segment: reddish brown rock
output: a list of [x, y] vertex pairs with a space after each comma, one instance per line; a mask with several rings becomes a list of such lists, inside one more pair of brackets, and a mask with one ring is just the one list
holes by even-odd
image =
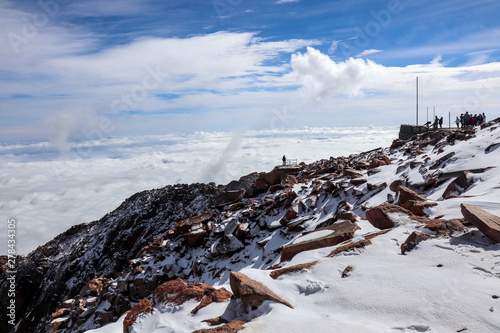
[[438, 205], [436, 202], [424, 201], [409, 200], [400, 206], [408, 210], [412, 213], [419, 216], [425, 216], [426, 214], [424, 210], [426, 208], [428, 208], [433, 207]]
[[245, 192], [245, 190], [241, 190], [237, 191], [225, 191], [221, 193], [215, 198], [214, 205], [216, 207], [224, 206], [225, 205], [239, 201], [244, 198]]
[[110, 311], [106, 311], [102, 310], [103, 311], [97, 311], [96, 313], [102, 325], [105, 325], [113, 321], [114, 314]]
[[389, 189], [394, 192], [396, 192], [399, 186], [405, 184], [406, 182], [405, 180], [401, 179], [397, 179], [390, 184]]
[[308, 234], [308, 239], [310, 235], [321, 231], [330, 230], [332, 233], [328, 235], [313, 239], [307, 240], [301, 242], [301, 238], [306, 236], [305, 235], [296, 239], [293, 243], [286, 245], [283, 249], [281, 255], [281, 262], [290, 260], [299, 253], [312, 250], [335, 245], [352, 238], [355, 231], [359, 229], [359, 228], [356, 224], [349, 221], [343, 221], [345, 222], [336, 223], [326, 227], [318, 229]]
[[280, 220], [280, 223], [284, 226], [285, 226], [292, 220], [298, 216], [298, 205], [296, 204], [292, 206], [291, 206], [289, 210], [285, 213], [284, 217]]
[[296, 265], [280, 269], [275, 270], [270, 273], [270, 275], [273, 279], [277, 279], [280, 276], [285, 274], [289, 274], [295, 272], [311, 268], [313, 266], [318, 263], [318, 261], [314, 261], [314, 262]]
[[240, 298], [246, 311], [252, 310], [258, 308], [263, 302], [267, 300], [279, 303], [287, 306], [293, 309], [293, 308], [289, 303], [278, 296], [265, 286], [259, 282], [253, 280], [241, 273], [233, 271], [230, 274], [230, 286], [235, 297]]
[[206, 296], [202, 299], [199, 305], [194, 308], [191, 312], [191, 313], [195, 314], [201, 309], [207, 306], [213, 302], [219, 303], [224, 302], [232, 297], [232, 293], [228, 291], [224, 288], [222, 288], [215, 290], [215, 289], [212, 291], [208, 291]]
[[342, 278], [344, 278], [348, 277], [353, 270], [353, 267], [351, 266], [347, 266], [344, 270], [341, 275]]
[[401, 253], [404, 254], [409, 251], [410, 251], [416, 247], [416, 245], [422, 241], [432, 238], [434, 238], [432, 236], [422, 232], [414, 231], [406, 240], [401, 246]]
[[292, 186], [298, 183], [298, 182], [295, 176], [291, 175], [286, 175], [282, 177], [281, 181], [281, 185], [284, 187], [288, 186]]
[[213, 216], [212, 212], [208, 211], [200, 215], [192, 217], [191, 218], [180, 221], [175, 224], [174, 231], [177, 234], [185, 233], [189, 231], [192, 225], [200, 223], [202, 223], [210, 221], [213, 217]]
[[245, 322], [241, 321], [232, 321], [228, 323], [227, 323], [220, 327], [215, 327], [215, 328], [196, 330], [192, 332], [194, 333], [235, 333], [245, 328], [244, 327]]
[[369, 164], [363, 161], [358, 161], [356, 165], [355, 170], [364, 170], [368, 168], [369, 168]]
[[356, 222], [359, 217], [359, 216], [352, 212], [352, 211], [348, 211], [346, 212], [342, 212], [335, 215], [335, 218], [339, 220], [348, 220], [352, 222]]
[[463, 233], [469, 231], [464, 225], [465, 219], [454, 219], [450, 220], [436, 219], [432, 220], [424, 221], [425, 227], [431, 230], [436, 232], [436, 237], [452, 236], [457, 233]]
[[266, 185], [270, 186], [282, 183], [281, 182], [282, 177], [286, 177], [286, 173], [281, 170], [277, 169], [267, 173], [261, 173], [258, 179], [262, 179], [268, 184]]
[[[374, 158], [370, 163], [370, 168], [375, 168], [380, 166], [384, 166], [388, 164], [385, 160], [377, 159], [379, 158]], [[389, 163], [390, 165], [390, 160]]]
[[453, 196], [462, 194], [464, 192], [473, 184], [473, 180], [467, 176], [471, 173], [468, 171], [463, 171], [457, 178], [451, 182], [443, 193], [442, 197], [444, 198], [442, 199], [448, 199]]
[[90, 295], [94, 296], [98, 294], [97, 293], [101, 291], [104, 286], [104, 285], [110, 280], [104, 277], [99, 277], [101, 278], [94, 279], [92, 280], [81, 289], [80, 293], [80, 297], [90, 296]]
[[428, 199], [420, 195], [406, 187], [400, 185], [400, 186], [397, 187], [396, 191], [399, 196], [399, 198], [397, 204], [402, 206], [407, 202], [411, 200], [416, 201], [428, 201]]
[[356, 170], [349, 168], [345, 168], [343, 171], [343, 175], [347, 177], [351, 177], [356, 178], [362, 177], [362, 174], [357, 172]]
[[407, 142], [403, 140], [395, 139], [392, 143], [390, 147], [391, 151], [392, 149], [396, 149], [405, 145], [406, 143]]
[[463, 215], [466, 220], [475, 226], [483, 233], [492, 240], [496, 242], [500, 242], [500, 217], [487, 212], [477, 207], [471, 205], [461, 204], [461, 210]]
[[153, 301], [155, 305], [166, 304], [171, 304], [180, 305], [191, 299], [201, 300], [206, 293], [214, 290], [214, 288], [204, 283], [198, 283], [188, 284], [182, 279], [178, 278], [178, 279], [169, 281], [162, 284], [155, 289], [153, 295]]
[[217, 318], [205, 319], [207, 320], [202, 320], [202, 322], [206, 322], [207, 323], [211, 326], [215, 326], [220, 325], [227, 323], [227, 321], [220, 317], [215, 317]]
[[363, 178], [354, 178], [350, 180], [350, 183], [356, 186], [363, 184], [367, 182], [367, 180]]
[[131, 331], [131, 327], [136, 321], [139, 316], [148, 314], [152, 312], [153, 311], [153, 307], [149, 300], [145, 297], [144, 299], [135, 305], [127, 314], [124, 320], [123, 325], [123, 332], [126, 333], [130, 333]]
[[202, 229], [200, 232], [191, 232], [183, 234], [183, 239], [185, 240], [186, 244], [192, 247], [198, 247], [204, 244], [204, 238], [206, 234], [206, 231]]
[[414, 215], [406, 209], [396, 205], [390, 204], [382, 204], [371, 209], [366, 212], [366, 217], [371, 224], [377, 228], [382, 229], [386, 229], [393, 228], [395, 224], [388, 214], [395, 213], [402, 213], [410, 216]]
[[381, 231], [364, 236], [365, 239], [359, 241], [353, 242], [352, 241], [338, 247], [329, 254], [328, 257], [333, 257], [338, 255], [341, 253], [349, 251], [353, 249], [362, 248], [371, 244], [371, 239], [388, 232], [392, 230], [391, 229], [387, 229]]
[[212, 301], [217, 303], [224, 302], [232, 297], [232, 293], [224, 288], [223, 286], [222, 288], [218, 289], [215, 290], [210, 293], [210, 298], [211, 296]]
[[264, 180], [264, 179], [260, 178], [256, 180], [255, 185], [256, 189], [260, 190], [261, 191], [267, 191], [267, 190], [269, 187], [268, 183]]
[[290, 206], [290, 205], [293, 201], [298, 196], [296, 192], [292, 191], [287, 191], [286, 194], [286, 198], [284, 202], [283, 201], [283, 206], [286, 207]]
[[57, 311], [51, 314], [51, 318], [54, 319], [61, 317], [65, 315], [69, 314], [69, 310], [66, 308], [62, 308]]

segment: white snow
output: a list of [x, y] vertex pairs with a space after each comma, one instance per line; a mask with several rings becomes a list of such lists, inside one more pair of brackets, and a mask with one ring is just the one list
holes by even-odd
[[[500, 299], [493, 297], [500, 294], [500, 244], [493, 242], [472, 226], [467, 233], [423, 241], [413, 250], [401, 255], [401, 245], [413, 231], [431, 232], [403, 214], [390, 214], [397, 227], [386, 233], [373, 238], [371, 245], [332, 257], [327, 256], [336, 246], [298, 253], [290, 262], [284, 263], [283, 267], [319, 261], [309, 269], [281, 276], [275, 280], [271, 278], [262, 258], [265, 251], [271, 251], [291, 241], [304, 241], [328, 235], [332, 231], [319, 231], [300, 237], [281, 227], [273, 231], [261, 231], [261, 246], [248, 246], [244, 251], [251, 251], [246, 262], [233, 262], [224, 256], [217, 260], [227, 261], [227, 267], [262, 283], [292, 305], [293, 309], [278, 303], [267, 302], [247, 315], [242, 313], [237, 299], [229, 303], [211, 304], [195, 315], [189, 313], [198, 304], [192, 300], [178, 307], [159, 309], [138, 321], [133, 327], [136, 333], [163, 332], [189, 332], [209, 326], [200, 320], [222, 316], [228, 320], [237, 318], [249, 321], [242, 332], [331, 332], [414, 333], [418, 332], [437, 333], [467, 332], [500, 333]], [[441, 171], [456, 171], [488, 167], [494, 167], [483, 173], [473, 175], [474, 183], [461, 197], [443, 200], [442, 195], [450, 180], [423, 194], [439, 204], [429, 209], [430, 217], [461, 218], [460, 203], [472, 204], [500, 216], [500, 149], [486, 153], [485, 148], [500, 141], [500, 129], [478, 130], [476, 138], [444, 147], [443, 152], [437, 153], [428, 146], [423, 153], [430, 158], [426, 166], [453, 151], [456, 159], [448, 161]], [[399, 166], [410, 161], [402, 151], [391, 155], [393, 165], [380, 167], [381, 173], [366, 177], [370, 183], [391, 182], [402, 175], [396, 173]], [[331, 215], [340, 199], [325, 195], [318, 198], [318, 208], [309, 211], [308, 228], [313, 228]], [[379, 230], [363, 219], [363, 212], [359, 203], [355, 211], [360, 217], [357, 222], [361, 229], [356, 231], [354, 241], [360, 240], [362, 236]], [[408, 167], [403, 172], [413, 184], [423, 183], [424, 179], [419, 167], [412, 169]], [[386, 202], [388, 194], [394, 194], [388, 187], [367, 199], [373, 206]], [[122, 333], [122, 319], [116, 323], [88, 332], [103, 333]], [[299, 195], [297, 201], [306, 199], [314, 185], [310, 183], [293, 187]], [[228, 279], [229, 271], [225, 271], [216, 286], [230, 290]], [[272, 217], [266, 216], [266, 224], [272, 225], [281, 218], [282, 213]], [[342, 279], [341, 274], [348, 265], [354, 268], [348, 277]], [[355, 207], [356, 197], [350, 193], [345, 199]], [[203, 273], [198, 282], [208, 282], [211, 278]], [[419, 156], [415, 160], [424, 161], [425, 157]], [[277, 257], [269, 266], [279, 262]]]

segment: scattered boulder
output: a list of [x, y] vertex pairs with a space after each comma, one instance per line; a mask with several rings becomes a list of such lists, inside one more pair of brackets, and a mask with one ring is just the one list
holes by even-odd
[[387, 229], [381, 231], [364, 236], [364, 239], [359, 241], [353, 242], [351, 241], [346, 244], [342, 245], [338, 247], [329, 254], [328, 257], [333, 257], [338, 255], [341, 253], [352, 250], [352, 249], [363, 248], [368, 245], [372, 244], [371, 239], [388, 232], [392, 230], [391, 229]]
[[210, 253], [217, 255], [221, 255], [233, 253], [244, 248], [244, 246], [238, 238], [231, 234], [225, 235], [219, 239], [216, 243], [214, 243], [210, 249]]
[[431, 165], [429, 169], [433, 170], [443, 166], [445, 162], [455, 155], [455, 152], [450, 152], [452, 153], [449, 153], [437, 160]]
[[367, 179], [363, 178], [354, 178], [350, 180], [350, 183], [356, 186], [358, 186], [367, 182]]
[[202, 329], [193, 331], [193, 333], [235, 333], [245, 328], [244, 327], [245, 322], [241, 321], [237, 321], [235, 320], [228, 323], [227, 323], [222, 326], [208, 329]]
[[70, 313], [68, 308], [62, 308], [57, 311], [51, 314], [51, 318], [54, 319], [64, 316]]
[[221, 193], [216, 197], [214, 202], [214, 206], [217, 207], [223, 206], [232, 203], [237, 202], [244, 198], [245, 192], [245, 190], [240, 190], [238, 191], [225, 191]]
[[152, 312], [153, 311], [153, 307], [149, 300], [145, 297], [144, 299], [135, 305], [127, 314], [124, 320], [123, 325], [123, 332], [126, 333], [130, 333], [131, 331], [131, 327], [136, 321], [139, 316], [148, 314]]
[[314, 262], [296, 265], [280, 269], [277, 269], [271, 272], [270, 275], [273, 279], [277, 279], [280, 276], [285, 274], [289, 274], [295, 272], [311, 268], [313, 266], [318, 263], [318, 261], [314, 261]]
[[222, 287], [223, 288], [213, 290], [213, 292], [211, 289], [207, 289], [207, 295], [201, 300], [200, 304], [191, 311], [192, 314], [196, 314], [199, 310], [214, 302], [219, 303], [225, 302], [226, 301], [232, 297], [232, 293]]
[[439, 219], [424, 221], [425, 227], [431, 230], [436, 232], [436, 237], [453, 236], [454, 234], [467, 232], [469, 230], [464, 226], [465, 220], [463, 219], [453, 219], [449, 220]]
[[155, 289], [153, 293], [153, 301], [155, 305], [165, 305], [167, 304], [180, 305], [191, 299], [195, 299], [199, 302], [207, 292], [211, 292], [215, 290], [213, 287], [203, 283], [193, 283], [188, 285], [184, 280], [178, 278], [178, 279], [169, 281], [162, 284]]
[[[353, 237], [355, 231], [360, 228], [356, 224], [349, 221], [343, 221], [345, 222], [336, 223], [329, 226], [317, 229], [314, 231], [303, 235], [284, 247], [281, 254], [281, 262], [290, 260], [297, 254], [302, 252], [336, 245]], [[320, 235], [316, 238], [313, 238], [315, 234]]]
[[[374, 158], [370, 163], [370, 168], [376, 168], [380, 166], [384, 166], [388, 164], [387, 163], [385, 160], [377, 159], [379, 158]], [[390, 164], [390, 161], [389, 162]]]
[[95, 296], [102, 290], [104, 286], [109, 280], [110, 279], [103, 277], [102, 277], [95, 279], [91, 280], [88, 284], [84, 285], [80, 291], [80, 297], [91, 296]]
[[191, 232], [183, 234], [183, 237], [186, 243], [187, 244], [192, 247], [198, 247], [202, 245], [203, 245], [206, 232], [206, 231], [202, 229], [199, 231], [195, 232]]
[[200, 215], [196, 216], [183, 220], [180, 221], [175, 224], [174, 231], [175, 234], [180, 234], [188, 232], [193, 225], [195, 224], [204, 223], [210, 221], [213, 217], [213, 216], [212, 212], [208, 211]]
[[465, 204], [461, 204], [461, 210], [463, 215], [466, 220], [475, 226], [489, 238], [496, 242], [500, 242], [500, 217], [487, 212], [477, 207], [470, 205]]
[[348, 277], [353, 270], [353, 267], [351, 266], [347, 266], [344, 270], [341, 275], [342, 278], [344, 278]]
[[366, 212], [366, 217], [371, 224], [375, 227], [381, 229], [387, 229], [395, 227], [395, 223], [389, 215], [393, 213], [404, 214], [408, 215], [409, 217], [413, 215], [410, 211], [404, 208], [397, 205], [391, 204], [382, 204], [371, 209]]
[[392, 143], [390, 147], [391, 151], [392, 149], [396, 149], [405, 145], [406, 143], [406, 141], [404, 140], [395, 139]]
[[357, 178], [362, 177], [362, 174], [357, 172], [356, 170], [349, 168], [345, 168], [343, 171], [343, 175], [347, 177]]
[[370, 165], [367, 163], [363, 161], [358, 161], [355, 167], [355, 170], [363, 170], [368, 169]]
[[419, 216], [425, 216], [426, 214], [424, 210], [426, 208], [434, 207], [438, 205], [438, 203], [434, 202], [426, 201], [422, 201], [410, 200], [403, 204], [402, 207], [407, 209], [412, 213]]
[[398, 199], [397, 204], [405, 208], [407, 208], [403, 206], [410, 200], [417, 201], [428, 201], [428, 199], [422, 196], [421, 196], [412, 190], [404, 186], [401, 185], [397, 187], [396, 191], [398, 195]]
[[414, 231], [406, 240], [401, 246], [401, 252], [403, 255], [407, 252], [410, 251], [416, 247], [416, 245], [422, 241], [432, 238], [434, 237], [430, 235], [422, 232]]
[[230, 274], [230, 285], [233, 293], [236, 298], [240, 298], [246, 311], [253, 310], [259, 307], [263, 302], [267, 300], [279, 303], [287, 306], [293, 309], [293, 306], [278, 296], [261, 283], [251, 279], [239, 272], [232, 271]]
[[463, 171], [456, 179], [451, 182], [443, 193], [442, 197], [444, 198], [442, 199], [448, 199], [457, 195], [459, 195], [466, 191], [473, 183], [473, 181], [472, 177], [468, 177], [472, 174], [468, 171]]

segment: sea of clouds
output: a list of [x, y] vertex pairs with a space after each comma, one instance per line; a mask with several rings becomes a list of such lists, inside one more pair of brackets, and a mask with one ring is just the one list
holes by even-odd
[[[137, 192], [179, 183], [212, 182], [224, 184], [243, 175], [256, 171], [269, 171], [275, 166], [280, 164], [282, 156], [307, 163], [332, 156], [343, 156], [389, 145], [397, 137], [398, 128], [394, 126], [380, 127], [369, 127], [308, 128], [276, 130], [218, 132], [199, 132], [188, 134], [174, 134], [110, 138], [69, 144], [69, 148], [62, 150], [47, 142], [10, 145], [0, 145], [0, 214], [5, 220], [0, 231], [3, 236], [2, 244], [7, 236], [7, 219], [13, 218], [17, 221], [16, 238], [16, 254], [27, 254], [73, 225], [96, 220], [117, 207], [127, 198]], [[2, 245], [0, 254], [7, 254], [7, 245]]]

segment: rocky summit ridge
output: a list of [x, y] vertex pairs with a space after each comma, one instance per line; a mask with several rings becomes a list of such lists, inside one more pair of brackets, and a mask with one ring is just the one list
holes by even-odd
[[[360, 253], [378, 239], [407, 223], [416, 226], [397, 247], [399, 255], [414, 251], [420, 242], [439, 238], [452, 239], [476, 230], [489, 239], [493, 250], [500, 239], [500, 219], [488, 211], [488, 206], [477, 207], [466, 200], [479, 195], [473, 189], [488, 181], [487, 175], [499, 173], [498, 165], [488, 164], [494, 154], [500, 161], [500, 117], [477, 128], [440, 130], [419, 134], [406, 141], [395, 139], [391, 146], [345, 157], [332, 157], [296, 167], [277, 167], [270, 172], [252, 173], [224, 186], [212, 184], [180, 184], [138, 193], [125, 200], [118, 208], [97, 221], [76, 225], [26, 256], [17, 258], [17, 325], [12, 328], [2, 316], [0, 329], [5, 332], [82, 332], [118, 322], [123, 332], [141, 331], [139, 323], [149, 317], [186, 307], [194, 324], [179, 331], [216, 332], [236, 332], [270, 311], [265, 304], [276, 303], [294, 312], [295, 305], [284, 292], [280, 293], [249, 275], [248, 270], [264, 271], [278, 283], [283, 276], [312, 269], [321, 262], [348, 253]], [[197, 319], [196, 315], [216, 305], [222, 309], [217, 317]], [[0, 289], [2, 309], [7, 307], [5, 272], [3, 265]], [[356, 272], [356, 267], [346, 266], [338, 277], [347, 278]], [[471, 147], [473, 157], [463, 158], [464, 147]], [[307, 295], [317, 291], [313, 285], [300, 292]], [[490, 195], [500, 198], [499, 191]], [[490, 189], [498, 191], [498, 184]]]

